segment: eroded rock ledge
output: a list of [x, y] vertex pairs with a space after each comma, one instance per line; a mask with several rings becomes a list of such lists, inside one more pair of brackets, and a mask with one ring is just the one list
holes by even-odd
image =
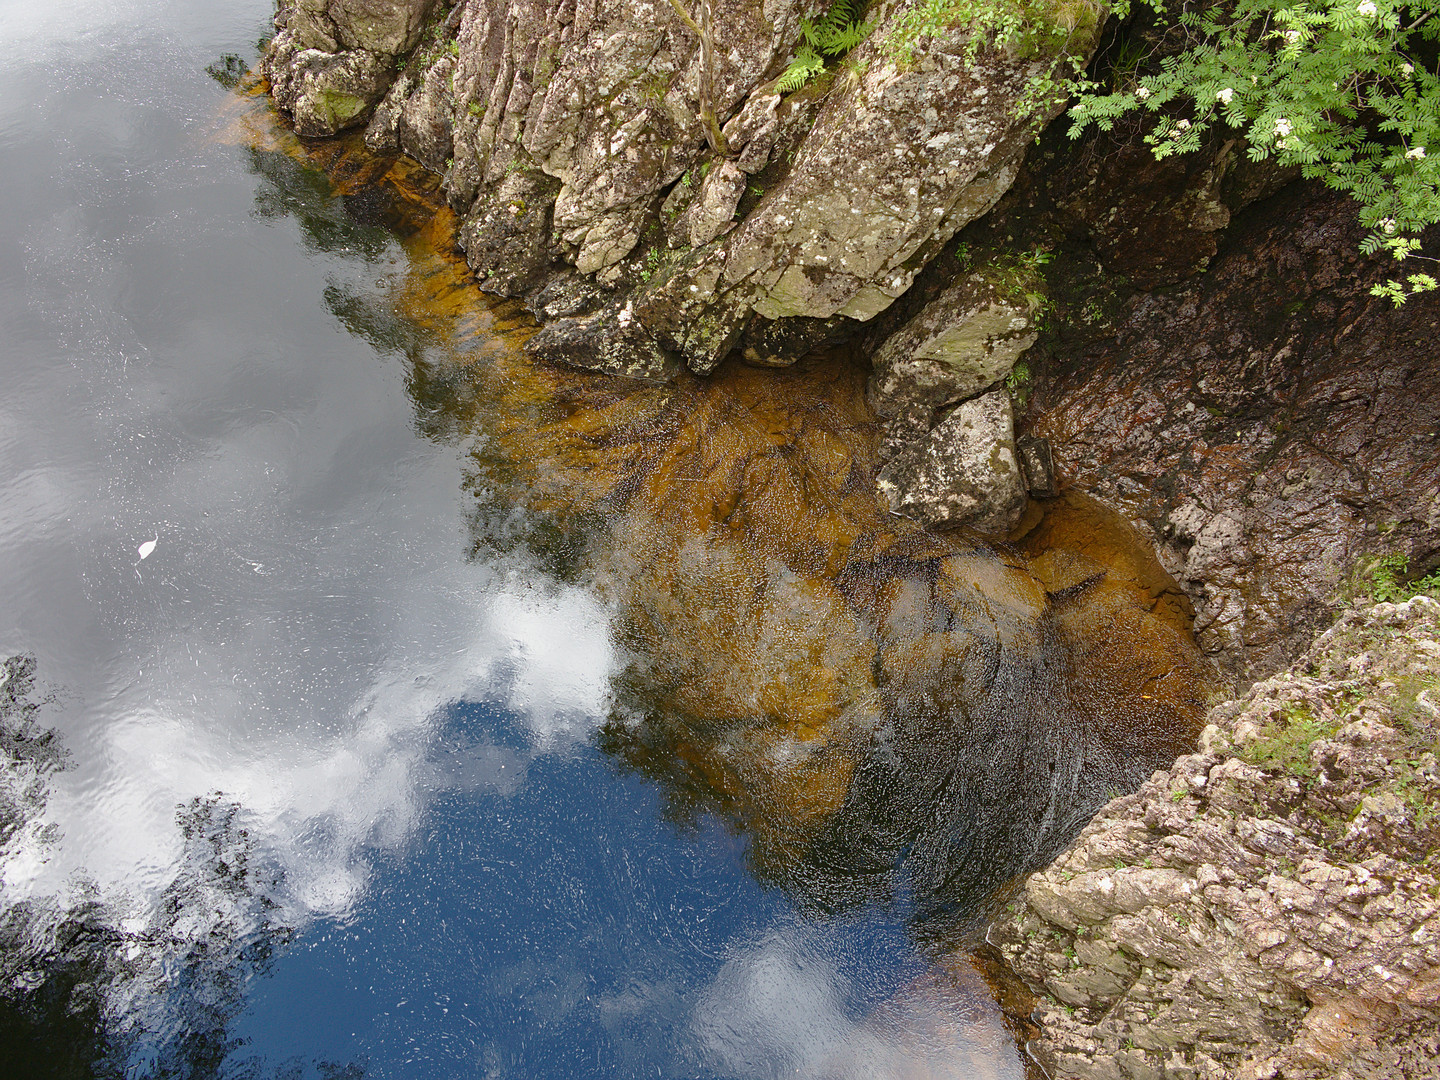
[[1289, 671], [1256, 685], [1245, 698], [1213, 708], [1197, 754], [1182, 757], [1135, 793], [1111, 802], [1049, 868], [1029, 878], [1022, 895], [990, 929], [989, 941], [1036, 996], [1031, 1053], [1051, 1077], [1119, 1078], [1433, 1077], [1440, 1054], [1440, 765], [1440, 602], [1421, 598], [1348, 611]]

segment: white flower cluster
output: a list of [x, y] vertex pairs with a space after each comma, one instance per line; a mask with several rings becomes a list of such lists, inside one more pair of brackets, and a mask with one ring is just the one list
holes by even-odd
[[1406, 62], [1401, 64], [1401, 73], [1407, 77], [1413, 75], [1414, 71], [1414, 65], [1408, 62]]
[[1412, 160], [1418, 160], [1426, 158], [1426, 152], [1424, 146], [1417, 146], [1406, 151], [1406, 158]]
[[1292, 131], [1292, 125], [1288, 119], [1281, 117], [1275, 119], [1274, 126], [1275, 134], [1282, 139], [1290, 135]]
[[1356, 10], [1361, 15], [1367, 17], [1374, 17], [1378, 11], [1376, 4], [1371, 0], [1363, 0], [1358, 5]]
[[1181, 118], [1176, 123], [1176, 129], [1180, 131], [1187, 131], [1191, 126], [1191, 122], [1187, 119]]
[[1216, 98], [1224, 104], [1228, 104], [1232, 101], [1234, 94], [1234, 89], [1227, 87], [1216, 92]]
[[1379, 222], [1379, 228], [1387, 235], [1393, 235], [1397, 229], [1397, 221], [1392, 217], [1387, 217]]
[[1139, 86], [1135, 92], [1135, 96], [1138, 100], [1143, 101], [1149, 98], [1152, 92], [1145, 86]]

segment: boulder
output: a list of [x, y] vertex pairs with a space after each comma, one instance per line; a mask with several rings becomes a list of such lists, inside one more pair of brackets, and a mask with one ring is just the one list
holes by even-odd
[[1019, 356], [1035, 342], [1034, 314], [1039, 302], [1038, 293], [1008, 279], [973, 271], [962, 276], [882, 343], [873, 356], [873, 372], [867, 388], [867, 399], [882, 423], [881, 460], [890, 460], [910, 444], [926, 437], [940, 411], [995, 386], [1011, 372]]
[[991, 536], [1002, 536], [1017, 526], [1026, 506], [1025, 484], [1016, 458], [1012, 408], [1008, 393], [996, 391], [962, 403], [922, 439], [910, 444], [881, 470], [876, 483], [895, 511], [911, 516], [928, 526], [945, 528], [963, 526]]

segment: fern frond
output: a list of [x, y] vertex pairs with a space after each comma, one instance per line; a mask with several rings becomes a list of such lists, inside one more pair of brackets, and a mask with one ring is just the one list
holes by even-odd
[[807, 44], [803, 43], [797, 48], [795, 56], [775, 85], [779, 93], [791, 93], [803, 87], [820, 73], [824, 68], [824, 60]]

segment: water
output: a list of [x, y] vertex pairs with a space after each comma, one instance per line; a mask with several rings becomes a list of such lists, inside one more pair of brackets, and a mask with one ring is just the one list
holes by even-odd
[[[530, 534], [545, 531], [541, 477], [497, 480], [495, 461], [524, 461], [492, 423], [466, 420], [452, 390], [427, 386], [458, 362], [444, 333], [396, 316], [383, 304], [416, 255], [284, 154], [253, 151], [217, 136], [234, 98], [203, 70], [225, 52], [250, 57], [270, 13], [264, 0], [0, 5], [0, 144], [7, 198], [0, 224], [0, 597], [0, 654], [36, 657], [45, 723], [60, 730], [71, 766], [50, 776], [42, 825], [17, 838], [3, 867], [5, 903], [29, 899], [48, 926], [93, 900], [118, 939], [100, 1007], [128, 1075], [479, 1077], [1021, 1076], [1018, 1053], [966, 956], [924, 944], [904, 895], [838, 902], [792, 873], [797, 840], [771, 809], [736, 810], [730, 762], [627, 729], [616, 697], [663, 720], [706, 707], [676, 696], [732, 662], [669, 672], [641, 622], [670, 588], [612, 556], [580, 573]], [[846, 789], [825, 763], [776, 798], [792, 807], [799, 791], [830, 814]], [[519, 343], [508, 314], [471, 305], [472, 329], [502, 359]], [[47, 1047], [56, 1073], [73, 1043]], [[682, 549], [663, 528], [646, 535]]]

